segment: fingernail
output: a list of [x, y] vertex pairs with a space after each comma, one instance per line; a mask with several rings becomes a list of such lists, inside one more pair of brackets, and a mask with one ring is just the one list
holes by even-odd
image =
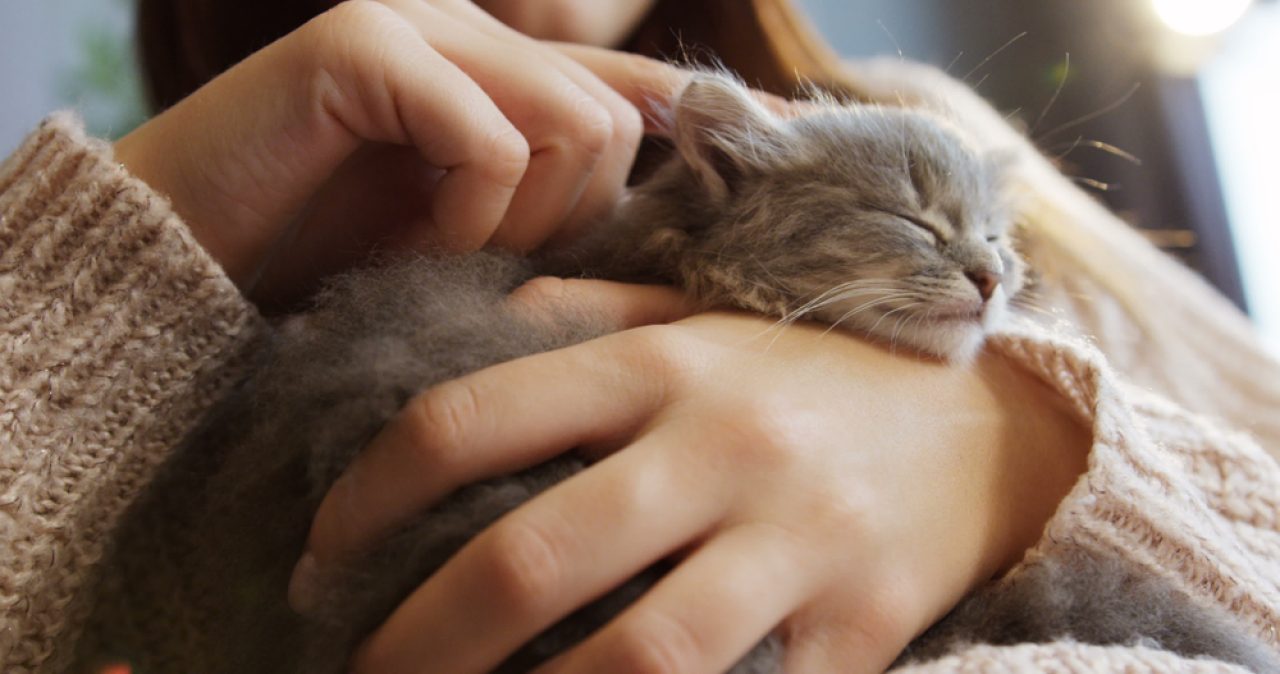
[[315, 608], [320, 590], [319, 566], [314, 555], [307, 551], [299, 560], [294, 569], [288, 587], [287, 599], [289, 605], [295, 612], [305, 615]]

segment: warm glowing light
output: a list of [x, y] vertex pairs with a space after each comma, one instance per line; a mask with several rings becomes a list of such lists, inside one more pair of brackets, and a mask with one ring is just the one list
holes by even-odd
[[1155, 12], [1168, 27], [1180, 33], [1196, 36], [1210, 35], [1224, 30], [1237, 21], [1249, 7], [1251, 0], [1152, 0]]

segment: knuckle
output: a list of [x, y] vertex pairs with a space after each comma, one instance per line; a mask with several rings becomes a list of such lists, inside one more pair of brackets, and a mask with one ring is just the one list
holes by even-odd
[[582, 92], [574, 105], [571, 120], [573, 141], [589, 158], [597, 158], [603, 155], [613, 138], [615, 126], [614, 118], [608, 109], [597, 100]]
[[682, 386], [689, 383], [696, 374], [696, 355], [703, 346], [682, 327], [670, 325], [651, 325], [632, 329], [620, 334], [621, 356], [629, 360], [635, 371], [653, 374], [671, 385]]
[[535, 614], [550, 600], [558, 595], [565, 577], [564, 556], [559, 553], [562, 544], [541, 528], [525, 522], [510, 522], [495, 526], [487, 551], [493, 586], [500, 599], [504, 601], [519, 615]]
[[726, 469], [766, 475], [788, 474], [802, 469], [808, 456], [805, 433], [811, 425], [804, 420], [805, 412], [783, 397], [753, 392], [737, 394], [726, 394], [709, 403], [705, 414], [707, 430], [715, 441], [714, 459], [727, 463]]
[[489, 177], [503, 186], [511, 188], [518, 186], [528, 167], [531, 157], [531, 150], [528, 140], [514, 127], [505, 122], [504, 128], [490, 133], [480, 148], [480, 157], [483, 161]]
[[456, 380], [441, 384], [417, 396], [403, 409], [401, 422], [405, 427], [410, 450], [420, 457], [426, 468], [438, 471], [441, 467], [454, 466], [462, 462], [468, 452], [467, 433], [479, 417], [479, 400], [474, 388], [462, 381]]
[[555, 276], [540, 276], [527, 281], [512, 293], [512, 299], [526, 306], [537, 309], [546, 308], [562, 303], [569, 299], [571, 295], [570, 281]]
[[644, 129], [644, 122], [643, 117], [639, 110], [631, 104], [624, 101], [619, 107], [614, 116], [614, 140], [630, 150], [638, 146], [643, 137]]
[[766, 450], [771, 454], [789, 451], [803, 446], [803, 410], [797, 409], [795, 404], [784, 396], [761, 393], [757, 393], [735, 403], [735, 409], [739, 415], [743, 430], [754, 444]]
[[354, 44], [367, 44], [353, 39], [358, 36], [377, 35], [388, 30], [390, 26], [400, 22], [399, 16], [390, 8], [374, 0], [344, 0], [318, 16], [307, 24], [308, 30], [312, 30], [321, 41], [321, 45], [330, 47], [339, 46], [348, 47]]
[[665, 325], [648, 325], [629, 330], [626, 334], [635, 350], [643, 352], [655, 360], [666, 362], [672, 362], [681, 360], [684, 354], [694, 347], [692, 336], [679, 326]]
[[639, 617], [631, 624], [623, 627], [617, 639], [617, 661], [620, 667], [618, 671], [630, 674], [677, 674], [697, 670], [702, 649], [694, 632], [687, 624], [674, 618], [651, 612], [643, 617]]

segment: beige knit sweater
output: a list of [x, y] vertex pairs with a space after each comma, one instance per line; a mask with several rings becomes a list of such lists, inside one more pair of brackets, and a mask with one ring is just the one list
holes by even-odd
[[[89, 607], [84, 593], [118, 520], [174, 444], [242, 371], [241, 361], [263, 330], [262, 321], [159, 197], [113, 162], [109, 145], [86, 138], [73, 118], [51, 117], [0, 169], [0, 662], [5, 673], [63, 671]], [[1259, 636], [1276, 646], [1280, 618], [1280, 465], [1280, 369], [1257, 349], [1243, 319], [1191, 275], [1162, 257], [1049, 169], [1031, 160], [1026, 170], [1042, 229], [1033, 229], [1031, 255], [1050, 278], [1047, 299], [1062, 319], [1051, 326], [1024, 324], [993, 340], [993, 346], [1038, 375], [1071, 402], [1095, 435], [1088, 471], [1067, 497], [1025, 563], [1072, 546], [1086, 546], [1125, 557], [1240, 616]], [[910, 669], [914, 672], [1239, 672], [1240, 668], [1144, 648], [1053, 644], [976, 648]], [[1129, 290], [1140, 299], [1159, 299], [1159, 315], [1142, 315], [1128, 299], [1104, 292], [1092, 266], [1124, 260]], [[1188, 412], [1187, 407], [1228, 420], [1225, 425]], [[1252, 429], [1252, 438], [1229, 427]]]

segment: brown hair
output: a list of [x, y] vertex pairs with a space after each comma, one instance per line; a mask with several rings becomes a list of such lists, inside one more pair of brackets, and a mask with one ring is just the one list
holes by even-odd
[[[647, 18], [626, 43], [627, 50], [651, 56], [682, 59], [709, 56], [743, 76], [752, 85], [781, 95], [793, 94], [803, 81], [828, 86], [839, 81], [837, 58], [799, 10], [787, 0], [659, 0]], [[167, 108], [231, 66], [336, 4], [336, 0], [140, 0], [138, 17], [140, 54], [150, 103], [155, 111]]]
[[138, 8], [138, 46], [149, 102], [155, 111], [167, 108], [249, 55], [288, 33], [335, 4], [334, 0], [140, 0]]

